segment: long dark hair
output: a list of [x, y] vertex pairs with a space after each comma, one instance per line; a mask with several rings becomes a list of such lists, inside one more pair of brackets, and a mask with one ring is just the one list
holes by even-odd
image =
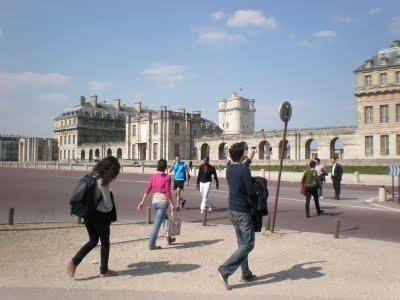
[[118, 176], [121, 167], [119, 162], [116, 157], [111, 156], [109, 156], [99, 161], [93, 168], [93, 174], [98, 178], [102, 178], [103, 182], [103, 185], [107, 185]]
[[157, 171], [162, 172], [164, 172], [166, 170], [167, 166], [167, 161], [164, 159], [160, 159], [157, 163]]

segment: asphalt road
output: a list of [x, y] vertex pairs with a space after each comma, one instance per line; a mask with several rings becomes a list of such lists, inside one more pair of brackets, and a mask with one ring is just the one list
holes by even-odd
[[[389, 207], [375, 203], [377, 196], [377, 187], [371, 186], [357, 186], [351, 185], [343, 186], [343, 199], [338, 201], [328, 197], [333, 195], [332, 185], [328, 184], [325, 190], [325, 196], [322, 201], [322, 206], [325, 211], [324, 215], [317, 217], [314, 209], [312, 218], [306, 218], [304, 211], [304, 197], [299, 193], [300, 187], [297, 183], [282, 182], [281, 187], [276, 228], [332, 234], [334, 229], [335, 220], [339, 218], [341, 222], [341, 234], [346, 236], [375, 239], [387, 241], [400, 242], [400, 207]], [[23, 222], [36, 221], [74, 221], [69, 212], [68, 200], [77, 181], [84, 173], [77, 171], [71, 171], [7, 168], [0, 168], [0, 223], [6, 223], [9, 207], [15, 207], [15, 220]], [[112, 186], [114, 194], [116, 199], [119, 219], [138, 221], [144, 221], [145, 213], [136, 211], [137, 203], [141, 198], [149, 177], [148, 175], [130, 174], [121, 174]], [[207, 216], [210, 223], [219, 223], [230, 224], [227, 215], [227, 202], [228, 192], [225, 180], [221, 180], [221, 189], [212, 191], [212, 200], [216, 210]], [[200, 222], [200, 193], [194, 189], [195, 182], [192, 178], [190, 187], [185, 188], [184, 197], [187, 201], [185, 209], [177, 214], [182, 220], [188, 222]], [[276, 188], [276, 182], [269, 182], [270, 196], [268, 202], [270, 211], [272, 211]], [[148, 206], [152, 202], [149, 197]]]

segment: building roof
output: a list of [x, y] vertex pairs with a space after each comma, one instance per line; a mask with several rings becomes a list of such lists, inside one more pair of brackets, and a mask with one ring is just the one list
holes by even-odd
[[400, 41], [398, 40], [393, 42], [393, 44], [388, 48], [380, 50], [377, 54], [372, 57], [368, 59], [358, 68], [353, 72], [358, 73], [356, 72], [370, 71], [378, 69], [388, 68], [389, 67], [400, 66]]

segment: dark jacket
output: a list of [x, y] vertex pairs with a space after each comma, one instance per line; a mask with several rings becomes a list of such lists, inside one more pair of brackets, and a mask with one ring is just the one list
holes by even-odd
[[199, 169], [199, 171], [197, 179], [197, 184], [198, 186], [200, 182], [204, 183], [213, 181], [212, 180], [212, 176], [214, 176], [214, 179], [216, 183], [216, 186], [219, 187], [219, 181], [217, 175], [216, 170], [212, 165], [208, 165], [207, 170], [205, 170], [205, 164], [202, 164]]
[[110, 193], [113, 206], [112, 210], [110, 212], [106, 213], [101, 212], [96, 209], [97, 205], [101, 199], [101, 198], [96, 201], [95, 196], [95, 184], [92, 189], [90, 191], [90, 199], [93, 199], [93, 201], [89, 201], [88, 209], [87, 213], [85, 217], [85, 221], [94, 222], [102, 222], [109, 223], [116, 222], [117, 220], [117, 215], [115, 203], [113, 194], [111, 191]]
[[331, 178], [334, 179], [341, 180], [343, 175], [343, 170], [342, 166], [338, 163], [336, 163], [335, 170], [334, 169], [334, 174], [331, 174]]

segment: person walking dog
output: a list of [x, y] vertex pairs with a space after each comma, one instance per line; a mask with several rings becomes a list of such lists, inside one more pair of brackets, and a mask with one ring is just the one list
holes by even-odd
[[216, 183], [216, 189], [219, 190], [219, 182], [216, 171], [215, 167], [209, 164], [209, 157], [203, 157], [203, 164], [200, 166], [198, 175], [196, 187], [200, 192], [202, 196], [202, 200], [200, 208], [202, 213], [204, 213], [208, 206], [208, 211], [212, 212], [213, 208], [210, 199], [210, 192], [211, 188], [212, 176], [213, 176]]
[[254, 247], [255, 241], [255, 226], [251, 216], [251, 209], [249, 201], [249, 197], [256, 197], [256, 189], [252, 181], [250, 169], [243, 163], [244, 157], [244, 146], [240, 143], [236, 143], [231, 146], [229, 152], [232, 162], [227, 169], [227, 180], [229, 188], [229, 217], [234, 227], [236, 233], [238, 248], [227, 261], [222, 264], [218, 269], [218, 274], [226, 289], [232, 289], [228, 282], [228, 278], [240, 267], [242, 272], [242, 281], [248, 282], [257, 279], [250, 270], [248, 263], [248, 256]]
[[323, 211], [320, 207], [318, 196], [318, 184], [319, 184], [317, 172], [315, 169], [316, 163], [315, 161], [311, 161], [310, 160], [308, 169], [304, 172], [301, 182], [304, 187], [304, 193], [306, 197], [305, 209], [305, 213], [307, 218], [310, 217], [310, 204], [311, 196], [313, 197], [315, 205], [317, 212], [318, 215], [322, 215]]
[[67, 271], [70, 277], [74, 277], [77, 267], [88, 253], [97, 246], [99, 239], [101, 240], [100, 257], [101, 255], [100, 276], [105, 277], [115, 275], [115, 272], [108, 268], [110, 245], [110, 226], [112, 222], [116, 221], [116, 210], [110, 186], [110, 184], [118, 176], [120, 169], [120, 165], [116, 157], [109, 156], [100, 161], [95, 165], [91, 174], [87, 175], [93, 179], [93, 183], [84, 195], [87, 200], [87, 211], [84, 218], [84, 222], [89, 236], [89, 241], [81, 248], [67, 265]]
[[[164, 159], [160, 159], [157, 164], [157, 173], [151, 176], [149, 184], [148, 184], [141, 201], [138, 205], [139, 212], [143, 207], [146, 199], [149, 193], [153, 191], [152, 206], [156, 211], [155, 218], [152, 231], [150, 235], [149, 242], [149, 250], [157, 250], [162, 248], [156, 245], [156, 240], [161, 226], [165, 221], [168, 217], [167, 212], [169, 206], [170, 210], [171, 217], [174, 217], [174, 206], [172, 201], [171, 188], [171, 177], [164, 172], [167, 170], [167, 161]], [[167, 235], [166, 239], [168, 244], [172, 244], [176, 239]]]

